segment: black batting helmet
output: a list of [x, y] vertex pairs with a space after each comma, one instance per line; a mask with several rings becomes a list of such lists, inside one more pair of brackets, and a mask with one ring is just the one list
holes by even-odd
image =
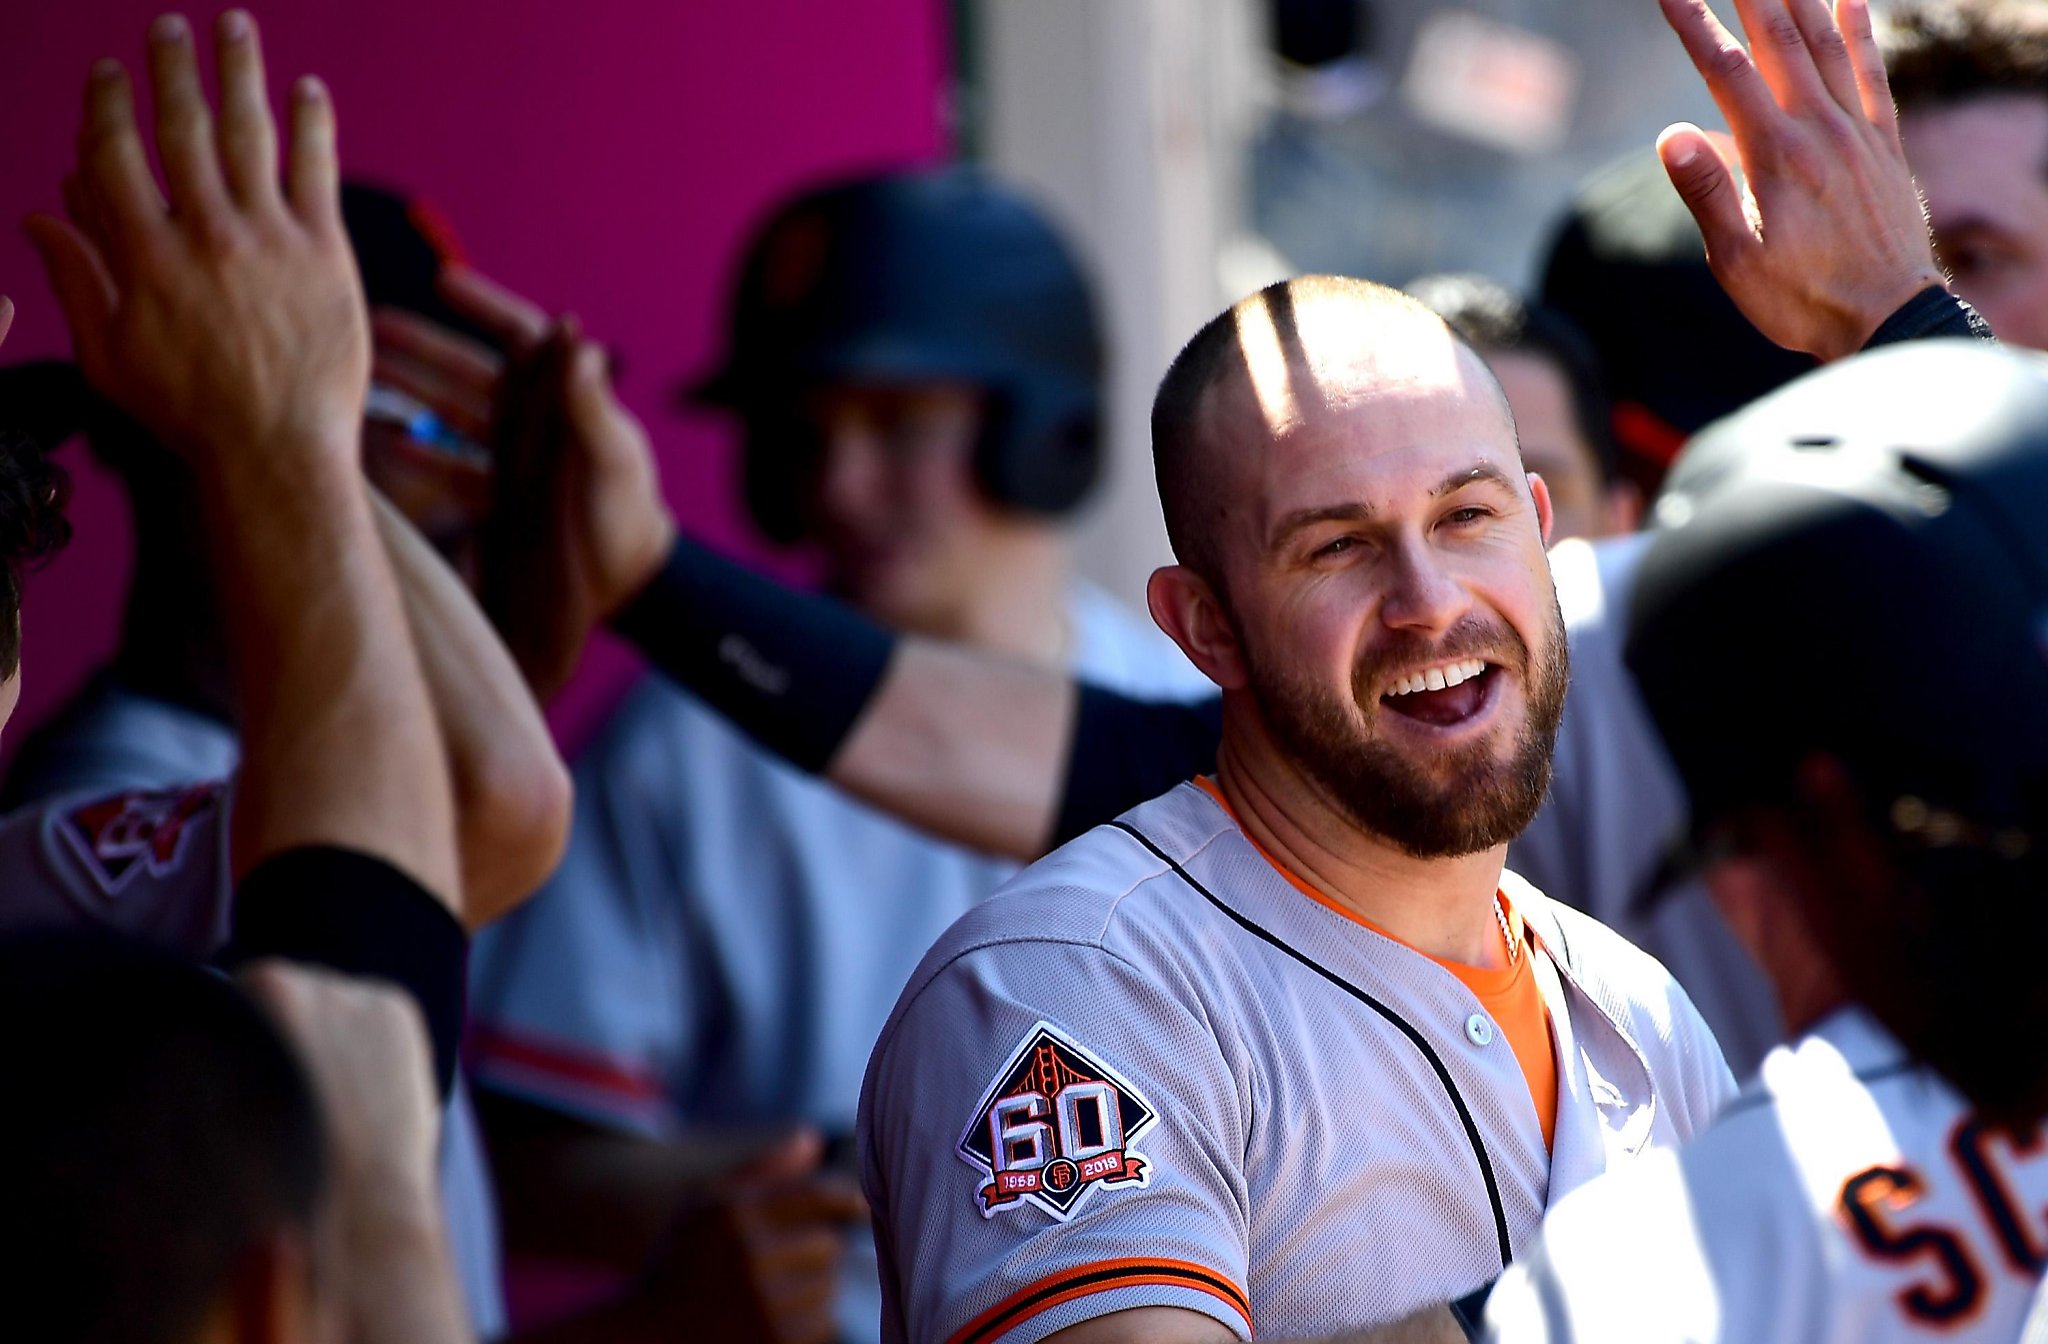
[[1705, 430], [1689, 451], [1710, 458], [1702, 471], [1675, 473], [1632, 596], [1626, 658], [1689, 793], [1695, 833], [1706, 836], [1751, 809], [1798, 811], [1800, 768], [1820, 754], [1847, 770], [1886, 855], [1893, 890], [1860, 887], [1832, 900], [1838, 927], [1860, 927], [1841, 971], [1854, 993], [1978, 1104], [2012, 1118], [2048, 1109], [2048, 1069], [2015, 1067], [2006, 1050], [1977, 1041], [1990, 1022], [2038, 1020], [2048, 1001], [2035, 950], [2048, 931], [2048, 378], [2048, 359], [1975, 341], [1939, 341], [1892, 347], [1817, 371]]
[[860, 178], [807, 193], [779, 209], [755, 236], [733, 293], [726, 364], [691, 397], [738, 411], [746, 425], [745, 493], [753, 518], [768, 536], [786, 542], [802, 535], [800, 482], [813, 463], [816, 445], [792, 409], [802, 386], [829, 381], [897, 382], [942, 379], [973, 383], [989, 398], [975, 468], [988, 497], [1012, 509], [1043, 515], [1065, 514], [1083, 499], [1100, 473], [1102, 342], [1088, 283], [1068, 248], [1036, 209], [977, 169], [954, 167]]

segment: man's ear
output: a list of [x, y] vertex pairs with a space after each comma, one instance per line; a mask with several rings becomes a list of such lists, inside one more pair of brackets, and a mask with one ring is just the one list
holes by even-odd
[[1191, 662], [1223, 690], [1239, 690], [1249, 682], [1245, 661], [1234, 627], [1220, 598], [1205, 579], [1186, 566], [1172, 565], [1155, 570], [1147, 585], [1148, 606], [1157, 625], [1179, 646]]
[[1554, 523], [1553, 508], [1547, 484], [1538, 473], [1528, 471], [1527, 476], [1538, 518], [1542, 544], [1547, 549], [1551, 541]]

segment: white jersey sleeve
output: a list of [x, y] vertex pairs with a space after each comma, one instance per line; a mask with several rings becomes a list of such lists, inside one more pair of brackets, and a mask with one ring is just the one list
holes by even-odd
[[1698, 1140], [1601, 1177], [1563, 1199], [1491, 1294], [1486, 1309], [1487, 1339], [1499, 1344], [1913, 1344], [1917, 1341], [2006, 1344], [2018, 1337], [2042, 1276], [2041, 1208], [2048, 1207], [2048, 1152], [2037, 1133], [2020, 1138], [1980, 1121], [1934, 1073], [1914, 1066], [1873, 1021], [1850, 1009], [1828, 1019], [1795, 1046], [1771, 1052], [1758, 1081]]
[[1101, 946], [1033, 939], [981, 946], [951, 961], [902, 1004], [871, 1061], [862, 1107], [863, 1180], [874, 1211], [888, 1302], [884, 1338], [976, 1344], [1031, 1340], [1108, 1313], [1156, 1304], [1200, 1311], [1248, 1339], [1249, 1203], [1243, 1164], [1250, 1122], [1248, 1085], [1227, 1066], [1213, 1024], [1201, 1018], [1192, 998]]
[[0, 931], [43, 929], [96, 929], [122, 933], [196, 957], [208, 957], [228, 938], [232, 889], [227, 847], [228, 786], [217, 781], [158, 788], [91, 789], [60, 794], [19, 807], [0, 822]]
[[[1765, 1315], [1766, 1334], [1728, 1333], [1710, 1263], [1701, 1255], [1694, 1229], [1694, 1196], [1672, 1151], [1651, 1154], [1627, 1170], [1609, 1174], [1567, 1198], [1546, 1220], [1537, 1239], [1502, 1277], [1486, 1301], [1486, 1340], [1491, 1344], [1671, 1344], [1740, 1339], [1746, 1344], [1788, 1344], [1827, 1336], [1809, 1332], [1809, 1322], [1784, 1299], [1782, 1322]], [[1817, 1277], [1810, 1238], [1779, 1239], [1758, 1228], [1790, 1299]], [[1778, 1173], [1757, 1172], [1750, 1179], [1769, 1180]]]

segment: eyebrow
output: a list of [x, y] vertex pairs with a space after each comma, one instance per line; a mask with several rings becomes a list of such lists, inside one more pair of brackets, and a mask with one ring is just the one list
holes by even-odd
[[1469, 485], [1484, 482], [1492, 482], [1514, 494], [1514, 483], [1507, 473], [1499, 467], [1489, 462], [1481, 462], [1469, 468], [1455, 472], [1445, 478], [1430, 493], [1432, 498], [1441, 498]]
[[[1301, 509], [1285, 515], [1273, 528], [1268, 545], [1268, 550], [1277, 550], [1294, 534], [1305, 528], [1328, 522], [1368, 522], [1377, 512], [1369, 502], [1356, 501]], [[1442, 498], [1470, 485], [1490, 481], [1513, 494], [1514, 481], [1503, 469], [1489, 462], [1480, 463], [1454, 471], [1429, 491], [1430, 498]]]

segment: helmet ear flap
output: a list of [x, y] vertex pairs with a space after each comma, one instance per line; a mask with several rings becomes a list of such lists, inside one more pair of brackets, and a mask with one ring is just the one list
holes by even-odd
[[1101, 473], [1101, 430], [1096, 398], [1091, 393], [1057, 400], [1040, 397], [1036, 415], [1024, 413], [1014, 398], [991, 397], [977, 451], [977, 475], [985, 491], [996, 502], [1029, 514], [1057, 517], [1073, 511], [1093, 489]]
[[755, 527], [769, 540], [778, 545], [792, 545], [804, 538], [807, 482], [817, 458], [817, 447], [807, 425], [797, 415], [757, 408], [748, 411], [743, 418], [742, 498]]

